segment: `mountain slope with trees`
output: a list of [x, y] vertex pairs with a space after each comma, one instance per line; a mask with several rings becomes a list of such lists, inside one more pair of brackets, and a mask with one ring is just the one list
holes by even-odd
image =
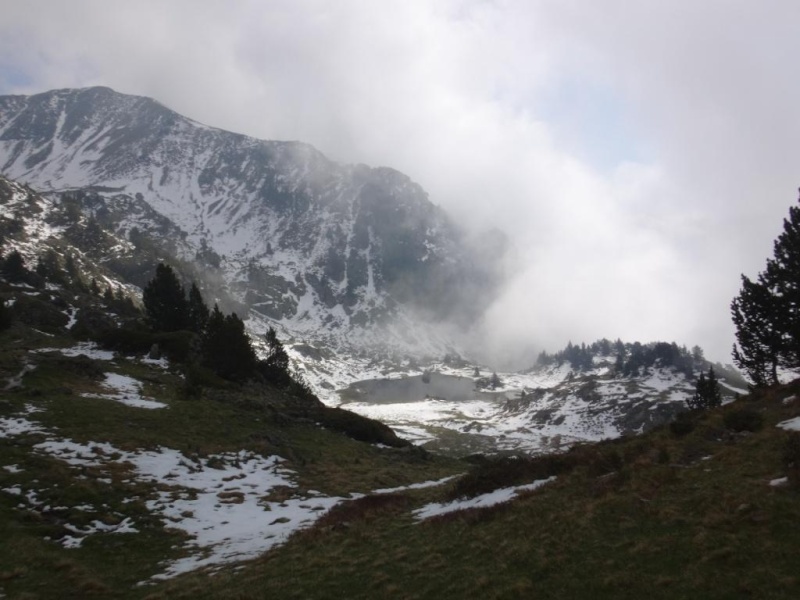
[[[0, 173], [26, 183], [90, 217], [96, 225], [139, 247], [155, 247], [159, 258], [179, 259], [222, 281], [240, 305], [237, 313], [244, 319], [250, 310], [300, 336], [352, 351], [367, 346], [402, 346], [408, 351], [443, 351], [447, 346], [430, 331], [441, 321], [471, 324], [492, 297], [500, 281], [499, 263], [505, 248], [504, 236], [494, 231], [472, 238], [431, 202], [422, 187], [391, 168], [336, 164], [306, 143], [260, 140], [208, 127], [180, 116], [152, 99], [121, 94], [104, 87], [75, 90], [58, 90], [30, 96], [0, 96]], [[400, 328], [390, 327], [398, 319]]]

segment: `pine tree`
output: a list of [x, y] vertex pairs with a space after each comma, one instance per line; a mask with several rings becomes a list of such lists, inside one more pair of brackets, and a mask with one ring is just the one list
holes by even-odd
[[293, 379], [290, 370], [290, 364], [289, 357], [283, 345], [278, 338], [274, 328], [270, 327], [265, 334], [267, 346], [267, 355], [265, 359], [259, 363], [260, 372], [267, 381], [279, 386], [287, 386], [291, 384]]
[[155, 277], [145, 287], [143, 293], [143, 301], [148, 322], [154, 330], [169, 332], [184, 329], [188, 326], [187, 311], [187, 303], [183, 286], [179, 282], [172, 268], [161, 262], [157, 267]]
[[775, 301], [775, 310], [779, 312], [780, 320], [779, 327], [782, 338], [779, 359], [782, 366], [793, 368], [800, 366], [800, 206], [794, 206], [789, 208], [789, 218], [783, 221], [783, 231], [774, 242], [773, 258], [768, 260], [766, 272], [762, 274], [761, 280], [769, 289]]
[[13, 283], [24, 283], [28, 282], [30, 273], [26, 267], [23, 259], [21, 255], [17, 250], [12, 250], [5, 258], [0, 266], [0, 271], [7, 281]]
[[502, 386], [502, 382], [496, 372], [493, 372], [491, 377], [490, 380], [489, 384], [492, 389], [497, 389], [497, 388]]
[[742, 288], [739, 295], [731, 303], [732, 320], [735, 326], [737, 343], [733, 349], [733, 359], [735, 364], [747, 374], [757, 387], [778, 382], [777, 370], [781, 348], [782, 334], [782, 320], [778, 300], [761, 281], [754, 282], [742, 275]]
[[53, 283], [65, 284], [66, 283], [58, 256], [53, 249], [48, 249], [38, 258], [35, 271], [42, 278]]
[[202, 342], [203, 364], [225, 379], [236, 381], [243, 381], [254, 375], [257, 362], [256, 356], [245, 330], [243, 321], [234, 313], [224, 317], [216, 303], [208, 319]]
[[721, 406], [721, 396], [717, 379], [713, 367], [710, 367], [707, 377], [704, 373], [701, 373], [696, 384], [696, 390], [692, 398], [687, 400], [687, 404], [690, 410], [706, 410]]
[[800, 207], [790, 207], [789, 218], [784, 220], [783, 231], [775, 241], [773, 257], [767, 261], [767, 269], [759, 275], [755, 282], [743, 276], [741, 291], [731, 304], [731, 308], [737, 342], [732, 350], [735, 364], [746, 372], [756, 386], [778, 382], [777, 367], [781, 366], [791, 369], [800, 368]]
[[209, 311], [195, 282], [192, 282], [188, 297], [187, 308], [187, 317], [189, 329], [201, 335], [205, 329], [210, 316]]

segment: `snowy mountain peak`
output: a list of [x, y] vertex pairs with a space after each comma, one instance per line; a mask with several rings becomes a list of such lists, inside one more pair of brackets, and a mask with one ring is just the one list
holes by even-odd
[[257, 316], [280, 324], [289, 332], [305, 338], [334, 341], [339, 345], [387, 342], [410, 347], [388, 327], [399, 318], [405, 333], [410, 325], [426, 330], [420, 320], [468, 320], [476, 316], [498, 282], [494, 269], [503, 245], [493, 254], [473, 252], [465, 236], [413, 180], [391, 168], [336, 164], [308, 144], [260, 140], [201, 125], [148, 98], [120, 94], [108, 88], [99, 87], [75, 90], [57, 90], [36, 95], [0, 97], [0, 173], [46, 192], [80, 191], [80, 198], [91, 198], [92, 214], [103, 218], [105, 227], [128, 239], [146, 237], [184, 260], [218, 267], [231, 293]]

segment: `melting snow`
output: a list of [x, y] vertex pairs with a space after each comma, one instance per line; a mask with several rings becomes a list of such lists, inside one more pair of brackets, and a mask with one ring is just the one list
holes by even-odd
[[786, 430], [795, 431], [800, 431], [800, 417], [795, 417], [795, 418], [779, 423], [777, 426]]
[[492, 492], [464, 500], [458, 500], [447, 503], [433, 503], [413, 511], [419, 521], [447, 513], [474, 508], [484, 508], [510, 501], [517, 496], [520, 492], [534, 490], [555, 480], [555, 476], [542, 480], [537, 480], [530, 484], [499, 489]]
[[[187, 556], [163, 565], [164, 571], [153, 579], [166, 579], [194, 569], [253, 558], [283, 542], [294, 532], [310, 525], [320, 516], [344, 498], [322, 496], [317, 492], [279, 502], [266, 500], [267, 496], [275, 486], [295, 487], [290, 470], [284, 468], [280, 456], [263, 457], [248, 451], [224, 453], [204, 458], [189, 459], [176, 450], [168, 448], [146, 451], [124, 452], [107, 443], [83, 443], [52, 437], [34, 446], [35, 451], [49, 455], [77, 467], [129, 464], [138, 480], [160, 485], [154, 497], [146, 502], [147, 507], [166, 521], [169, 526], [186, 532], [192, 539], [186, 544]], [[126, 517], [117, 525], [110, 526], [97, 521], [85, 528], [67, 527], [73, 534], [59, 541], [67, 547], [78, 547], [88, 534], [136, 532], [134, 521]], [[33, 432], [48, 433], [38, 425], [24, 418], [1, 418], [0, 423], [0, 438]], [[2, 491], [22, 496], [24, 491], [17, 485]], [[30, 504], [39, 506], [34, 490], [25, 495]]]
[[132, 407], [151, 409], [166, 408], [167, 404], [153, 400], [144, 398], [141, 394], [141, 383], [133, 378], [123, 375], [115, 373], [106, 373], [104, 386], [114, 391], [114, 393], [104, 394], [84, 393], [83, 397], [100, 398], [113, 400]]
[[37, 424], [24, 418], [18, 417], [0, 417], [0, 438], [5, 438], [30, 433], [43, 433], [44, 429]]
[[372, 492], [375, 494], [385, 494], [417, 489], [423, 489], [442, 485], [454, 479], [459, 476], [450, 476], [437, 480], [427, 481], [398, 487], [377, 489]]
[[58, 541], [66, 548], [75, 548], [79, 547], [87, 536], [98, 533], [115, 533], [119, 534], [126, 533], [137, 533], [139, 530], [134, 527], [130, 518], [126, 518], [116, 525], [109, 525], [97, 520], [85, 527], [81, 528], [67, 524], [64, 527], [81, 537], [77, 537], [66, 535]]
[[4, 391], [8, 391], [22, 386], [22, 380], [27, 373], [35, 369], [35, 365], [29, 364], [31, 363], [26, 363], [18, 374], [8, 379], [6, 386], [4, 387]]
[[92, 342], [80, 343], [73, 347], [69, 348], [44, 348], [36, 350], [36, 352], [57, 352], [67, 356], [73, 357], [81, 355], [85, 355], [89, 358], [99, 360], [107, 360], [109, 361], [114, 359], [114, 352], [99, 349], [96, 344]]

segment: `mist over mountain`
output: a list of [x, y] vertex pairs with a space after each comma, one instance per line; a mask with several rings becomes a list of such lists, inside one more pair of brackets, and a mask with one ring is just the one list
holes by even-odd
[[28, 96], [0, 96], [0, 173], [49, 194], [65, 194], [108, 231], [137, 244], [153, 244], [163, 254], [194, 264], [197, 271], [222, 282], [227, 292], [253, 314], [281, 325], [291, 334], [344, 347], [385, 344], [437, 353], [448, 347], [445, 338], [432, 334], [430, 323], [464, 328], [478, 318], [501, 281], [499, 264], [506, 247], [504, 235], [494, 232], [471, 238], [429, 200], [425, 191], [403, 174], [389, 168], [337, 164], [305, 143], [261, 140], [208, 127], [177, 114], [152, 99], [121, 94], [105, 87], [59, 90]]

